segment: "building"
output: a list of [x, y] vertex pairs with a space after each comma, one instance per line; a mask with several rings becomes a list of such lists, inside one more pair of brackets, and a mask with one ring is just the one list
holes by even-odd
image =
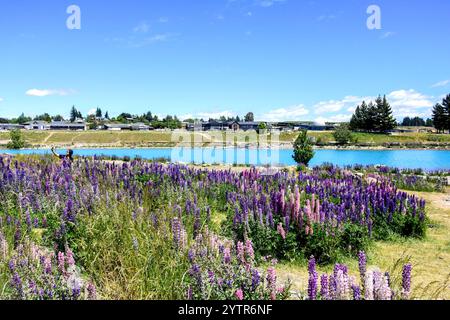
[[31, 121], [33, 122], [25, 123], [24, 125], [26, 130], [50, 130], [50, 125], [48, 122], [44, 121]]
[[8, 123], [0, 123], [0, 130], [3, 131], [7, 130], [8, 131], [19, 129], [24, 129], [24, 125]]
[[115, 124], [109, 123], [104, 125], [104, 129], [106, 130], [113, 131], [148, 131], [153, 129], [153, 128], [143, 123], [123, 124]]
[[225, 131], [229, 130], [236, 131], [248, 131], [253, 130], [257, 131], [259, 128], [260, 122], [243, 122], [231, 121], [233, 122], [221, 121], [211, 120], [207, 122], [188, 123], [186, 127], [187, 131]]
[[50, 130], [58, 130], [77, 131], [84, 131], [88, 130], [88, 125], [84, 122], [80, 121], [74, 122], [59, 121], [55, 121], [50, 123]]

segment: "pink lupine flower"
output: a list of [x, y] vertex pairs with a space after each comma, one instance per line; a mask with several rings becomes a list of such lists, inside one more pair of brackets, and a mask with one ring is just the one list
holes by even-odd
[[242, 290], [243, 289], [238, 289], [235, 293], [235, 295], [236, 299], [240, 301], [244, 300], [244, 294]]
[[277, 230], [279, 234], [280, 234], [284, 241], [286, 238], [286, 233], [281, 223], [279, 223], [277, 227]]
[[239, 241], [237, 245], [237, 256], [240, 263], [245, 264], [245, 252], [243, 243]]
[[75, 262], [73, 253], [71, 249], [69, 248], [67, 248], [65, 260], [68, 266], [71, 267], [75, 265]]
[[276, 276], [276, 272], [274, 268], [269, 268], [267, 271], [267, 288], [269, 289], [270, 293], [270, 299], [272, 300], [276, 300], [277, 294], [276, 281], [277, 277]]
[[252, 261], [254, 258], [254, 253], [253, 244], [251, 240], [249, 238], [246, 242], [245, 249], [246, 256], [248, 257], [248, 261]]

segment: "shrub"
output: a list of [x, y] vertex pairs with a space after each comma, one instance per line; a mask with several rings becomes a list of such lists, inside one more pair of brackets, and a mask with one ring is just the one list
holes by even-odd
[[17, 129], [10, 131], [10, 139], [11, 141], [7, 144], [7, 148], [10, 149], [21, 149], [25, 147], [26, 145], [26, 143], [24, 139], [23, 138], [21, 131]]
[[302, 130], [298, 137], [297, 138], [294, 143], [294, 152], [293, 159], [299, 164], [303, 164], [307, 166], [311, 160], [314, 156], [314, 153], [311, 140], [308, 136], [306, 130]]

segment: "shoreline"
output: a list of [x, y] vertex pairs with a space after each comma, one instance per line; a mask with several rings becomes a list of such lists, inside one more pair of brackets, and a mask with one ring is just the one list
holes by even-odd
[[[87, 150], [98, 149], [105, 149], [107, 150], [120, 149], [138, 150], [153, 149], [228, 149], [269, 150], [292, 150], [294, 145], [286, 143], [273, 146], [263, 145], [264, 146], [246, 145], [226, 145], [228, 146], [211, 144], [209, 145], [183, 145], [173, 146], [161, 145], [163, 146], [153, 145], [146, 146], [144, 145], [138, 146], [116, 145], [103, 145], [91, 144], [68, 145], [60, 144], [62, 145], [32, 146], [19, 150], [50, 150], [53, 146], [57, 149]], [[450, 145], [445, 147], [432, 147], [424, 145], [423, 147], [397, 147], [375, 146], [366, 146], [348, 145], [346, 146], [313, 146], [314, 150], [354, 151], [450, 151]], [[18, 150], [8, 149], [4, 146], [0, 146], [0, 154], [9, 151], [16, 151]]]

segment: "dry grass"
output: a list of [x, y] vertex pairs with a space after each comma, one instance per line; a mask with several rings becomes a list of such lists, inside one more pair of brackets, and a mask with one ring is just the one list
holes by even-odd
[[[76, 132], [54, 131], [23, 131], [24, 139], [33, 146], [46, 146], [50, 145], [61, 146], [81, 146], [85, 147], [106, 146], [116, 147], [125, 146], [172, 146], [178, 139], [180, 133], [167, 131], [134, 132], [97, 131]], [[439, 135], [420, 133], [409, 133], [390, 135], [355, 133], [357, 142], [375, 145], [381, 145], [385, 143], [403, 143], [410, 144], [419, 143], [426, 144], [439, 142], [440, 143], [450, 143], [450, 135]], [[223, 143], [223, 141], [234, 142], [235, 139], [242, 143], [250, 135], [256, 136], [256, 133], [227, 132], [226, 136], [224, 132], [207, 132], [189, 133], [183, 132], [183, 142], [188, 143], [194, 142], [206, 145], [213, 143]], [[309, 132], [310, 136], [320, 139], [323, 143], [328, 143], [334, 141], [333, 132]], [[280, 143], [292, 143], [298, 135], [298, 132], [282, 132], [279, 137]], [[9, 132], [0, 132], [0, 141], [7, 142], [9, 139]], [[260, 135], [258, 140], [263, 144], [267, 139], [270, 143], [270, 136]]]
[[[450, 187], [446, 193], [428, 193], [410, 192], [427, 200], [427, 212], [431, 221], [426, 240], [407, 240], [403, 239], [393, 242], [376, 242], [369, 252], [369, 266], [377, 266], [382, 270], [391, 270], [398, 260], [409, 260], [413, 265], [413, 289], [415, 298], [422, 299], [450, 299]], [[280, 277], [284, 279], [289, 278], [293, 284], [293, 290], [306, 290], [308, 275], [305, 265], [292, 264], [286, 263], [278, 267]], [[347, 264], [352, 274], [358, 275], [358, 269], [357, 260], [350, 260], [342, 261]], [[328, 272], [332, 271], [332, 266], [318, 269], [322, 272]]]

